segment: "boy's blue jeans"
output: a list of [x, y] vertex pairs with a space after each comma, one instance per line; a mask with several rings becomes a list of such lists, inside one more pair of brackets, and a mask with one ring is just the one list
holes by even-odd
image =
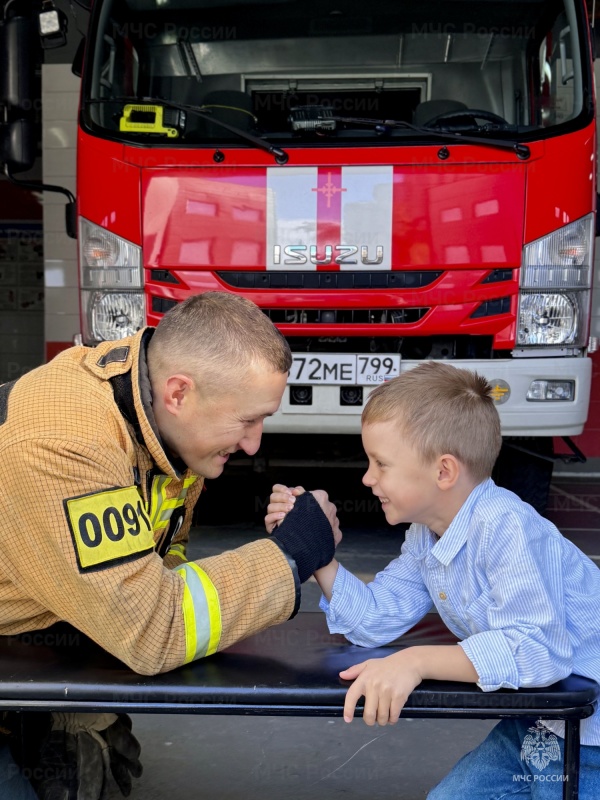
[[[537, 732], [536, 720], [527, 719], [521, 720], [508, 719], [500, 722], [490, 733], [483, 743], [461, 759], [450, 772], [428, 795], [427, 800], [456, 800], [463, 797], [472, 800], [501, 800], [515, 796], [520, 800], [561, 800], [563, 791], [563, 773], [564, 740], [548, 731]], [[579, 800], [600, 800], [600, 747], [590, 746], [581, 746]]]
[[36, 800], [37, 796], [28, 780], [22, 774], [17, 765], [14, 761], [8, 747], [4, 745], [0, 745], [0, 798], [3, 800]]

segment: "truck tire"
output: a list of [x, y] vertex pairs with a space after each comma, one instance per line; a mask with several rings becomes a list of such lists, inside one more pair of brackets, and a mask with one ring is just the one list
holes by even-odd
[[548, 500], [553, 468], [553, 461], [539, 456], [551, 457], [553, 453], [553, 441], [551, 437], [532, 437], [530, 438], [507, 438], [503, 440], [501, 451], [496, 462], [492, 476], [498, 485], [515, 493], [523, 500], [533, 506], [540, 514], [544, 515], [548, 506]]

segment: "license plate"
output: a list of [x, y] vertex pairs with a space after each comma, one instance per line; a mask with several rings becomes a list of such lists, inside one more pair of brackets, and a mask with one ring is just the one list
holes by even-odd
[[341, 385], [345, 384], [364, 385], [376, 385], [399, 375], [400, 367], [400, 354], [384, 355], [338, 354], [307, 354], [294, 354], [293, 363], [288, 381], [289, 384], [321, 385]]

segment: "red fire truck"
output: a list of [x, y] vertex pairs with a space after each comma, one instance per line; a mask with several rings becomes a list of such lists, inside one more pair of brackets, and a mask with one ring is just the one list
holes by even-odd
[[590, 28], [583, 0], [425, 0], [420, 2], [329, 0], [97, 0], [93, 4], [83, 60], [77, 171], [77, 232], [80, 263], [82, 339], [86, 345], [127, 336], [146, 324], [156, 324], [169, 308], [191, 294], [216, 289], [242, 294], [257, 303], [287, 337], [295, 359], [282, 407], [266, 428], [273, 433], [357, 434], [362, 407], [373, 387], [428, 358], [478, 370], [492, 382], [506, 440], [503, 482], [520, 481], [515, 468], [533, 464], [536, 491], [546, 492], [551, 471], [554, 438], [580, 434], [587, 417], [591, 378], [589, 323], [596, 201], [596, 137]]

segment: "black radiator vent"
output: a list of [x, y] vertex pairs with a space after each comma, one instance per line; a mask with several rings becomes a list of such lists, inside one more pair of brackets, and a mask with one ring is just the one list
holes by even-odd
[[442, 271], [371, 271], [341, 272], [309, 271], [305, 272], [283, 271], [217, 271], [217, 275], [223, 282], [232, 287], [244, 289], [347, 289], [379, 290], [384, 289], [418, 289], [429, 285], [442, 275]]
[[508, 281], [513, 279], [513, 269], [496, 269], [488, 275], [485, 279], [480, 282], [483, 284], [487, 284]]
[[361, 309], [352, 308], [344, 309], [267, 309], [262, 310], [274, 323], [283, 324], [406, 324], [418, 322], [428, 312], [428, 308]]
[[471, 314], [471, 318], [479, 318], [504, 314], [508, 314], [510, 311], [510, 297], [505, 297], [500, 299], [490, 300], [483, 303]]
[[175, 306], [179, 302], [175, 300], [157, 297], [152, 297], [152, 311], [160, 313], [165, 313]]
[[150, 274], [153, 281], [178, 285], [179, 282], [172, 273], [167, 270], [161, 269], [152, 269]]

